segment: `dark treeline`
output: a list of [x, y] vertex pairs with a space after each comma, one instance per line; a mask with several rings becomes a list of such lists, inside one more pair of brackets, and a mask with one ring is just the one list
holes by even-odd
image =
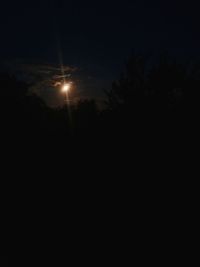
[[[156, 60], [149, 60], [142, 56], [132, 56], [127, 63], [124, 71], [119, 79], [113, 83], [112, 88], [106, 92], [106, 109], [99, 111], [94, 100], [83, 100], [73, 106], [54, 109], [48, 108], [41, 99], [34, 95], [29, 95], [29, 85], [8, 74], [2, 73], [0, 77], [1, 108], [3, 117], [1, 124], [1, 130], [4, 134], [2, 140], [5, 145], [10, 169], [14, 170], [13, 179], [9, 186], [9, 190], [12, 200], [13, 218], [10, 219], [14, 253], [10, 257], [13, 262], [20, 262], [20, 266], [44, 266], [49, 260], [49, 265], [58, 265], [66, 260], [66, 252], [73, 256], [77, 260], [77, 252], [71, 252], [79, 243], [81, 252], [80, 256], [81, 260], [86, 256], [88, 233], [92, 232], [92, 245], [102, 239], [104, 247], [108, 236], [114, 241], [119, 238], [118, 233], [119, 228], [115, 228], [116, 221], [125, 220], [126, 224], [122, 232], [129, 237], [131, 229], [139, 235], [137, 246], [144, 242], [145, 238], [149, 238], [148, 251], [155, 239], [155, 228], [162, 237], [163, 230], [170, 237], [170, 224], [174, 227], [177, 235], [178, 229], [183, 240], [182, 222], [174, 226], [174, 219], [183, 210], [183, 215], [187, 206], [191, 208], [180, 196], [181, 192], [187, 197], [189, 193], [183, 188], [188, 188], [188, 181], [192, 173], [191, 169], [186, 183], [180, 174], [180, 170], [184, 171], [184, 157], [188, 155], [186, 149], [188, 145], [195, 147], [199, 130], [200, 66], [194, 62], [182, 63], [172, 60], [166, 55]], [[89, 258], [95, 254], [95, 245], [89, 252]], [[174, 212], [172, 221], [168, 220], [168, 212]], [[179, 172], [172, 170], [172, 159]], [[111, 216], [116, 217], [108, 227], [108, 221]], [[17, 224], [16, 218], [20, 217], [24, 219]], [[167, 227], [162, 228], [162, 220], [166, 222]], [[69, 249], [64, 246], [66, 242], [70, 242]], [[171, 176], [176, 175], [177, 183]], [[105, 221], [100, 217], [104, 213]], [[178, 160], [182, 162], [179, 169]], [[71, 233], [72, 239], [68, 240]], [[158, 179], [155, 179], [157, 171]], [[171, 208], [168, 207], [171, 200]]]
[[200, 106], [199, 107], [200, 89], [200, 64], [191, 60], [186, 62], [179, 60], [172, 59], [168, 54], [164, 54], [157, 58], [152, 59], [142, 56], [132, 56], [126, 65], [126, 68], [118, 81], [114, 82], [111, 90], [107, 92], [108, 102], [108, 106], [112, 112], [117, 125], [123, 125], [123, 130], [131, 131], [132, 137], [138, 130], [140, 136], [143, 135], [144, 139], [153, 138], [154, 141], [162, 135], [169, 133], [169, 137], [176, 138], [176, 133], [180, 138], [185, 135], [185, 130], [193, 132], [198, 129], [198, 125]]
[[123, 138], [132, 142], [134, 142], [136, 134], [139, 136], [144, 135], [144, 139], [148, 139], [150, 135], [155, 135], [157, 131], [173, 131], [183, 129], [182, 127], [198, 127], [199, 105], [200, 65], [195, 62], [182, 63], [179, 61], [172, 59], [167, 55], [163, 55], [158, 59], [149, 59], [143, 56], [132, 56], [127, 62], [126, 67], [120, 78], [113, 83], [111, 90], [106, 91], [106, 110], [99, 111], [94, 100], [82, 100], [78, 104], [56, 109], [52, 109], [46, 106], [42, 99], [34, 95], [29, 95], [29, 85], [8, 74], [1, 73], [0, 77], [1, 99], [2, 112], [8, 133], [13, 137], [18, 136], [34, 140], [40, 140], [48, 136], [54, 137], [58, 136], [60, 141], [68, 136], [73, 140], [80, 141], [86, 138], [88, 142], [92, 140], [97, 143], [107, 139], [117, 138], [119, 143], [123, 143]]
[[[66, 158], [73, 155], [76, 161], [86, 159], [87, 152], [91, 160], [103, 153], [102, 160], [108, 163], [113, 157], [120, 165], [123, 161], [123, 155], [130, 161], [150, 162], [155, 153], [158, 161], [162, 154], [171, 153], [169, 160], [176, 157], [177, 153], [182, 154], [188, 147], [196, 147], [196, 140], [198, 140], [200, 107], [199, 103], [200, 93], [200, 65], [194, 61], [185, 62], [171, 58], [166, 53], [156, 59], [138, 55], [131, 56], [127, 62], [124, 70], [118, 80], [113, 83], [110, 90], [105, 91], [106, 109], [98, 110], [95, 100], [81, 100], [75, 104], [51, 110], [38, 96], [30, 94], [28, 84], [7, 73], [1, 73], [0, 77], [2, 126], [3, 138], [7, 147], [6, 151], [18, 157], [20, 151], [25, 148], [24, 154], [33, 154], [32, 149], [40, 157], [60, 158], [64, 161], [61, 156], [64, 152]], [[101, 163], [97, 159], [95, 164]]]

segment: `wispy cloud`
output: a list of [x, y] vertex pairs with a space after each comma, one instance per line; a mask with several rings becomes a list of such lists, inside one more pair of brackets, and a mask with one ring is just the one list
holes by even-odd
[[12, 72], [16, 74], [19, 78], [24, 79], [31, 84], [30, 88], [31, 92], [35, 93], [41, 97], [51, 106], [58, 106], [63, 105], [63, 96], [60, 92], [60, 90], [63, 80], [68, 80], [73, 82], [73, 89], [71, 93], [71, 97], [76, 103], [79, 99], [92, 98], [98, 99], [102, 97], [98, 88], [101, 85], [97, 78], [90, 74], [86, 71], [77, 67], [71, 66], [63, 66], [63, 69], [55, 64], [32, 62], [25, 61], [21, 60], [16, 60], [14, 61], [9, 61], [5, 62], [6, 67]]
[[44, 63], [35, 63], [25, 62], [21, 60], [16, 60], [14, 61], [8, 61], [4, 63], [6, 67], [7, 67], [12, 71], [16, 73], [21, 73], [43, 79], [47, 77], [49, 78], [50, 77], [54, 79], [58, 79], [63, 77], [63, 72], [65, 73], [64, 77], [68, 77], [69, 76], [73, 73], [77, 71], [77, 67], [67, 66], [62, 66], [62, 68], [54, 64]]

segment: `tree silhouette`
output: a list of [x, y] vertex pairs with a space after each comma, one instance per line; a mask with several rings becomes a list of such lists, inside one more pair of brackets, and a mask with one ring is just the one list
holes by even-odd
[[15, 138], [18, 137], [30, 138], [37, 135], [43, 135], [46, 131], [50, 129], [49, 119], [48, 118], [51, 113], [49, 109], [45, 104], [44, 101], [35, 95], [31, 95], [29, 92], [29, 84], [26, 83], [19, 80], [15, 77], [8, 74], [2, 73], [0, 75], [1, 103], [1, 107], [5, 129], [7, 129], [8, 134]]
[[97, 143], [101, 140], [108, 143], [113, 141], [116, 144], [124, 141], [131, 142], [138, 140], [156, 138], [158, 132], [161, 131], [165, 132], [180, 128], [181, 129], [190, 123], [190, 128], [198, 125], [199, 112], [200, 86], [200, 64], [191, 61], [186, 63], [170, 58], [166, 53], [158, 59], [134, 55], [128, 60], [124, 71], [118, 80], [113, 83], [111, 90], [106, 92], [107, 96], [107, 110], [99, 111], [94, 100], [81, 100], [76, 104], [70, 104], [70, 106], [57, 109], [52, 109], [46, 106], [43, 100], [37, 96], [29, 93], [29, 84], [19, 80], [15, 77], [1, 72], [0, 77], [1, 114], [4, 116], [1, 122], [5, 123], [3, 129], [6, 129], [11, 137], [17, 137], [22, 139], [41, 140], [47, 143], [60, 143], [60, 145], [67, 144], [66, 140], [74, 140], [80, 144], [83, 140], [87, 140], [89, 145], [91, 139]]
[[199, 99], [200, 73], [200, 64], [193, 62], [183, 63], [169, 57], [168, 55], [164, 54], [157, 60], [149, 60], [145, 57], [141, 56], [132, 56], [127, 62], [125, 71], [121, 76], [119, 80], [114, 82], [111, 90], [107, 92], [108, 104], [109, 108], [113, 110], [121, 108], [122, 109], [126, 109], [130, 112], [137, 111], [141, 114], [145, 112], [147, 114], [152, 112], [157, 113], [163, 112], [178, 111], [182, 108], [186, 109], [186, 107], [191, 109], [198, 108], [197, 99]]
[[128, 106], [133, 104], [133, 101], [135, 101], [135, 105], [141, 98], [145, 94], [146, 74], [146, 60], [148, 60], [141, 56], [131, 56], [131, 57], [126, 64], [125, 69], [125, 70], [121, 75], [121, 76], [118, 81], [113, 82], [112, 88], [111, 90], [106, 92], [108, 98], [108, 102], [109, 108], [114, 109], [124, 105]]

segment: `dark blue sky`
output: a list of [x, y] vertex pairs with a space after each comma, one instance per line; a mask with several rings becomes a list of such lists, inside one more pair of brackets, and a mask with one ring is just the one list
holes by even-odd
[[158, 1], [154, 0], [120, 1], [85, 1], [43, 0], [25, 1], [21, 0], [15, 1], [8, 1], [1, 1], [0, 12], [0, 30], [1, 34], [0, 53], [1, 60], [8, 60], [23, 59], [27, 61], [36, 61], [54, 63], [58, 63], [58, 42], [62, 48], [64, 64], [76, 66], [88, 75], [95, 78], [99, 86], [107, 86], [106, 83], [111, 81], [120, 72], [123, 67], [123, 63], [133, 49], [146, 52], [156, 52], [168, 49], [171, 53], [191, 55], [199, 54], [200, 41], [199, 18], [199, 3], [190, 1], [186, 4], [181, 1]]

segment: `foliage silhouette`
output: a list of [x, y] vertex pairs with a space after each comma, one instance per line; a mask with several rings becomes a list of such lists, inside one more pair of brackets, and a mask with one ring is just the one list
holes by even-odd
[[121, 144], [125, 141], [131, 143], [140, 140], [149, 140], [158, 136], [158, 131], [162, 134], [172, 132], [178, 130], [179, 133], [190, 124], [190, 127], [195, 127], [199, 115], [200, 79], [200, 64], [191, 61], [186, 63], [170, 58], [168, 54], [164, 54], [158, 58], [150, 58], [139, 55], [132, 55], [126, 64], [126, 68], [119, 79], [113, 83], [111, 90], [106, 92], [107, 100], [107, 110], [99, 111], [94, 100], [80, 100], [77, 104], [57, 109], [50, 109], [38, 96], [29, 94], [29, 85], [8, 74], [0, 73], [1, 103], [2, 113], [9, 133], [14, 136], [39, 140], [51, 140], [51, 143], [56, 142], [64, 143], [68, 135], [72, 141], [80, 141], [79, 143], [83, 140], [89, 144], [92, 140], [97, 143], [104, 142], [111, 142]]
[[[63, 243], [55, 241], [57, 236], [61, 236], [75, 227], [75, 233], [77, 237], [72, 233], [74, 243], [80, 237], [85, 240], [79, 233], [85, 232], [84, 216], [92, 215], [92, 224], [95, 219], [101, 223], [99, 210], [106, 210], [108, 215], [115, 209], [117, 219], [119, 214], [119, 208], [129, 216], [139, 218], [137, 231], [142, 224], [142, 231], [149, 226], [146, 222], [151, 217], [153, 212], [160, 217], [160, 211], [164, 211], [163, 219], [166, 220], [165, 202], [172, 201], [173, 189], [178, 200], [174, 211], [175, 215], [180, 209], [181, 200], [177, 192], [181, 191], [187, 195], [187, 190], [182, 190], [183, 178], [181, 182], [169, 181], [173, 171], [166, 172], [173, 159], [177, 166], [177, 160], [182, 160], [180, 155], [186, 148], [186, 127], [190, 129], [189, 143], [194, 137], [194, 132], [199, 133], [199, 92], [200, 86], [199, 65], [193, 62], [186, 64], [176, 62], [165, 55], [158, 60], [148, 62], [147, 58], [133, 55], [127, 63], [125, 72], [121, 76], [118, 81], [114, 82], [111, 90], [107, 92], [107, 109], [102, 111], [97, 110], [95, 100], [82, 100], [76, 105], [72, 105], [57, 109], [51, 109], [38, 97], [29, 93], [29, 85], [18, 80], [14, 77], [7, 74], [0, 74], [1, 115], [3, 115], [3, 130], [6, 130], [5, 138], [6, 148], [9, 153], [9, 167], [14, 168], [13, 196], [16, 213], [11, 220], [15, 225], [14, 230], [16, 234], [14, 246], [16, 255], [14, 261], [26, 266], [45, 265], [49, 258], [50, 264], [58, 265], [62, 261], [60, 254], [64, 248]], [[22, 223], [18, 226], [18, 216], [25, 218]], [[19, 171], [10, 160], [13, 155]], [[188, 203], [188, 199], [183, 206], [183, 214]], [[41, 226], [43, 216], [48, 218]], [[105, 208], [101, 209], [102, 201], [105, 201]], [[27, 178], [24, 180], [19, 179], [23, 174]], [[51, 233], [56, 228], [55, 238]], [[135, 208], [139, 210], [139, 217], [135, 212]], [[86, 221], [87, 227], [91, 228], [91, 224]], [[69, 211], [70, 207], [73, 211], [71, 217]], [[146, 209], [150, 211], [145, 218]], [[86, 215], [89, 205], [91, 209]], [[164, 179], [163, 171], [168, 180]], [[25, 239], [21, 238], [24, 231]], [[94, 210], [97, 214], [94, 219]], [[159, 179], [155, 179], [156, 173]], [[116, 236], [115, 230], [112, 236]], [[19, 244], [22, 239], [23, 245]]]
[[153, 60], [148, 59], [142, 56], [132, 56], [127, 62], [125, 71], [121, 76], [119, 80], [114, 82], [110, 91], [107, 91], [108, 107], [117, 116], [122, 116], [124, 120], [128, 119], [129, 126], [131, 125], [133, 120], [143, 123], [148, 124], [154, 121], [164, 124], [168, 122], [167, 126], [173, 125], [173, 121], [183, 122], [188, 116], [191, 119], [197, 118], [199, 113], [200, 81], [200, 65], [195, 62], [184, 63], [170, 58], [168, 55], [164, 54], [159, 59]]

